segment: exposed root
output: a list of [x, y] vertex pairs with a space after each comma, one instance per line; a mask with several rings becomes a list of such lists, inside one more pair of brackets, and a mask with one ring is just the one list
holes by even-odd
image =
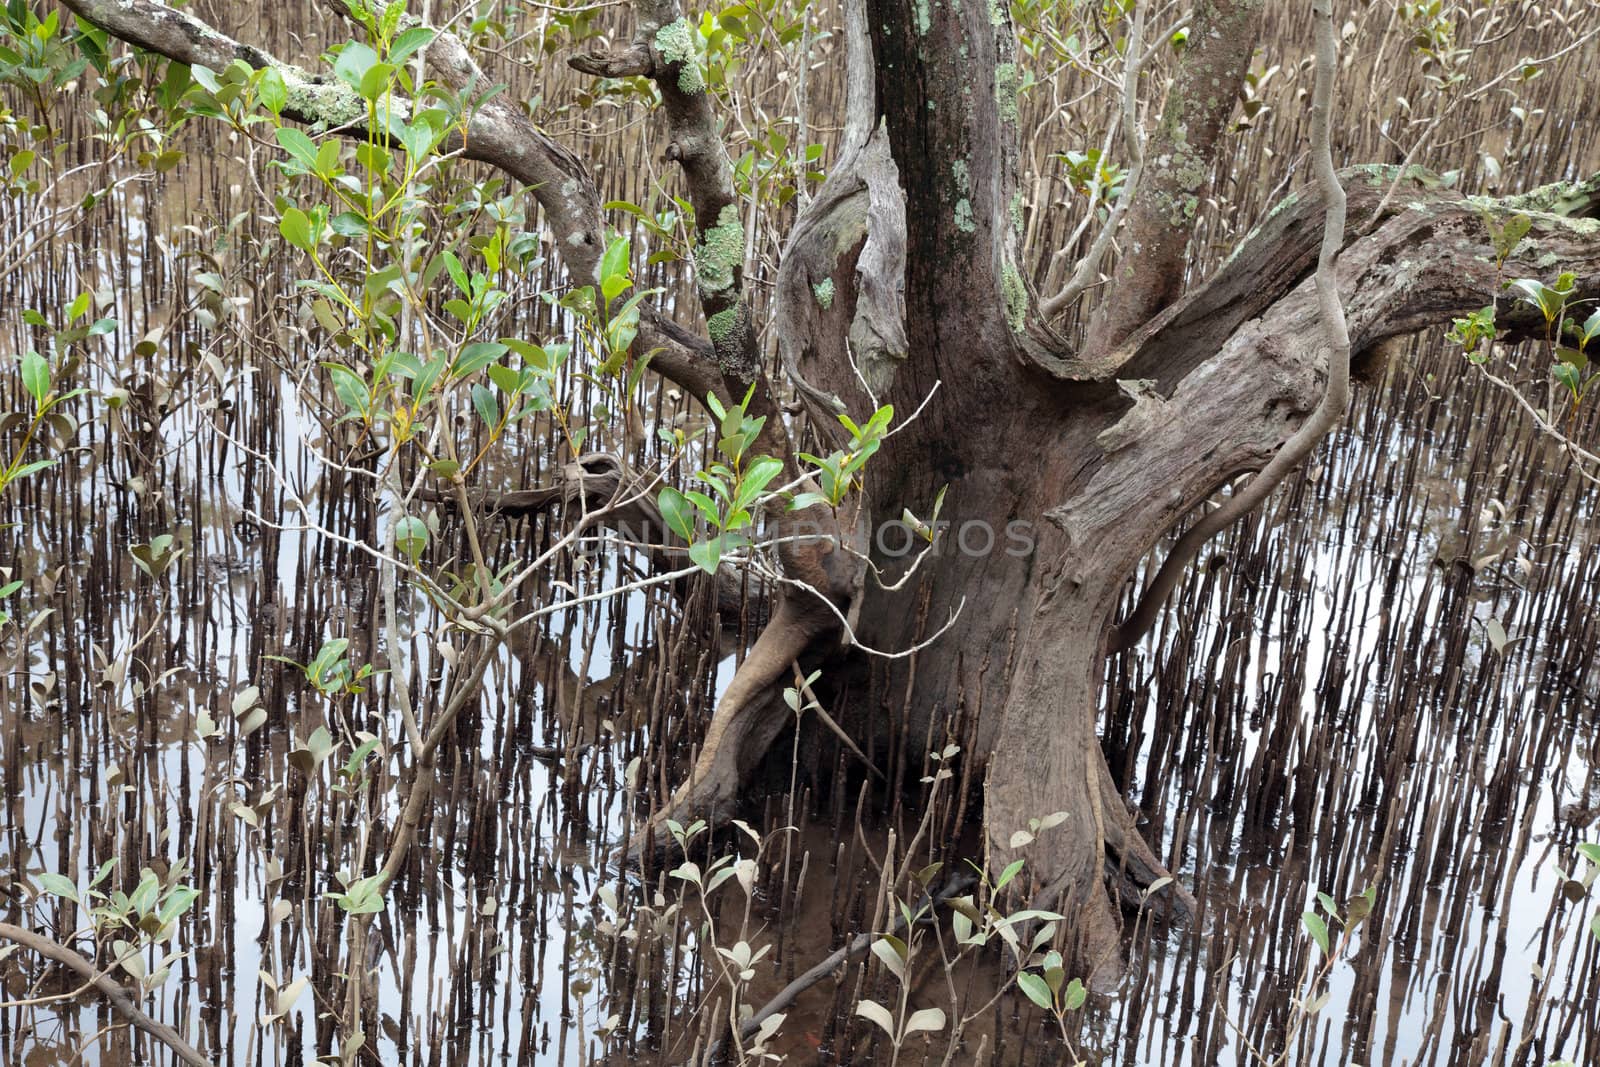
[[733, 801], [745, 775], [790, 719], [775, 708], [779, 682], [813, 638], [834, 628], [831, 614], [803, 606], [797, 597], [786, 597], [743, 661], [717, 705], [690, 776], [629, 842], [624, 859], [629, 866], [640, 866], [647, 854], [660, 852], [673, 844], [665, 829], [668, 819], [685, 825], [697, 817], [713, 817], [724, 812]]
[[[1129, 811], [1106, 766], [1101, 759], [1100, 776], [1106, 854], [1105, 861], [1106, 874], [1125, 908], [1137, 910], [1143, 907], [1156, 907], [1169, 919], [1188, 921], [1194, 917], [1197, 905], [1193, 896], [1164, 865], [1138, 831], [1133, 813]], [[1163, 878], [1170, 879], [1154, 893], [1149, 893], [1149, 888]]]

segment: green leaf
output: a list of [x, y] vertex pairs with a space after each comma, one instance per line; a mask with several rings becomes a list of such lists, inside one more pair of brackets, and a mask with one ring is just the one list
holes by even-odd
[[1303, 924], [1325, 956], [1330, 953], [1330, 946], [1328, 930], [1325, 921], [1313, 911], [1303, 913], [1302, 920]]
[[370, 230], [366, 217], [352, 211], [346, 211], [334, 216], [330, 221], [330, 227], [334, 233], [348, 237], [364, 235]]
[[363, 418], [367, 416], [371, 399], [367, 384], [362, 377], [343, 365], [329, 362], [323, 364], [333, 382], [335, 394], [349, 411]]
[[453, 372], [456, 377], [467, 377], [503, 356], [509, 347], [500, 342], [474, 342], [463, 347]]
[[490, 380], [496, 387], [509, 396], [515, 397], [523, 390], [524, 382], [523, 374], [503, 364], [493, 363], [488, 366], [487, 373]]
[[317, 155], [317, 148], [310, 138], [300, 130], [289, 127], [279, 127], [274, 132], [276, 141], [308, 171], [314, 169]]
[[79, 899], [76, 885], [70, 880], [59, 874], [47, 872], [39, 874], [39, 882], [42, 889], [49, 894], [70, 900], [76, 903]]
[[688, 550], [691, 560], [708, 574], [715, 574], [721, 559], [722, 542], [720, 536], [709, 540], [692, 544]]
[[1539, 308], [1548, 323], [1557, 320], [1565, 304], [1570, 286], [1565, 289], [1561, 288], [1560, 280], [1557, 288], [1548, 287], [1536, 279], [1519, 279], [1512, 282], [1512, 287], [1522, 292], [1525, 301]]
[[1560, 385], [1566, 389], [1575, 397], [1582, 393], [1582, 381], [1581, 372], [1572, 363], [1556, 363], [1552, 369], [1553, 376]]
[[1018, 974], [1017, 979], [1018, 986], [1023, 992], [1034, 1004], [1047, 1011], [1054, 1011], [1054, 1002], [1050, 991], [1044, 979], [1039, 975], [1026, 971]]
[[551, 360], [545, 349], [539, 345], [516, 338], [502, 337], [499, 342], [518, 355], [531, 366], [542, 373], [548, 372], [551, 366]]
[[188, 886], [177, 886], [170, 890], [161, 903], [158, 913], [158, 918], [162, 926], [167, 925], [189, 910], [200, 894], [198, 890]]
[[363, 74], [358, 87], [359, 95], [370, 101], [375, 101], [384, 96], [390, 86], [390, 78], [395, 69], [391, 64], [379, 62], [373, 65]]
[[37, 351], [29, 350], [22, 358], [21, 371], [24, 387], [37, 403], [42, 404], [48, 395], [50, 387], [50, 370], [47, 362]]
[[466, 271], [455, 254], [447, 250], [442, 254], [448, 273], [460, 292], [467, 296], [471, 297], [471, 286]]
[[360, 90], [363, 77], [378, 61], [377, 53], [370, 47], [360, 42], [350, 42], [343, 47], [334, 63], [334, 72], [353, 89]]
[[830, 504], [829, 499], [824, 495], [814, 492], [805, 492], [795, 496], [790, 505], [790, 510], [802, 510], [817, 504]]
[[665, 522], [670, 530], [686, 541], [693, 541], [695, 521], [692, 505], [682, 492], [671, 486], [665, 486], [658, 496], [658, 504]]
[[287, 88], [281, 73], [274, 67], [266, 67], [261, 71], [256, 87], [257, 98], [274, 116], [280, 115], [287, 101]]
[[606, 301], [611, 301], [631, 284], [629, 277], [630, 241], [626, 236], [618, 236], [609, 243], [602, 260], [600, 274], [602, 292]]
[[1084, 1004], [1088, 995], [1081, 979], [1075, 978], [1068, 983], [1063, 1000], [1064, 1005], [1067, 1010], [1076, 1010]]
[[341, 145], [338, 140], [330, 138], [320, 144], [314, 164], [314, 169], [317, 174], [326, 178], [331, 178], [336, 175], [339, 169], [338, 164], [341, 152]]
[[345, 777], [354, 777], [362, 764], [379, 745], [379, 738], [372, 737], [356, 748], [341, 770]]
[[1582, 342], [1585, 346], [1597, 336], [1600, 336], [1600, 310], [1597, 310], [1588, 317], [1580, 328], [1580, 335]]
[[418, 517], [406, 515], [398, 520], [395, 527], [395, 540], [397, 549], [405, 554], [414, 565], [428, 544], [429, 532], [425, 522]]
[[475, 410], [486, 425], [492, 428], [498, 425], [499, 419], [499, 406], [497, 398], [492, 390], [481, 384], [474, 384], [471, 390], [471, 397]]
[[202, 64], [191, 64], [190, 69], [190, 74], [194, 81], [213, 94], [217, 93], [222, 87], [214, 71]]
[[1006, 866], [993, 887], [996, 894], [1002, 889], [1022, 870], [1025, 860], [1017, 859]]
[[382, 886], [387, 876], [380, 874], [360, 879], [351, 885], [345, 894], [328, 894], [337, 901], [342, 909], [351, 914], [371, 914], [383, 910]]
[[395, 64], [402, 64], [413, 54], [433, 41], [437, 32], [430, 27], [418, 26], [403, 31], [396, 37], [390, 49], [389, 60]]
[[42, 470], [55, 466], [58, 461], [53, 459], [31, 461], [16, 469], [11, 476], [11, 480], [15, 481]]
[[296, 207], [287, 207], [279, 221], [279, 229], [284, 238], [293, 246], [309, 254], [314, 249], [309, 220], [305, 212]]

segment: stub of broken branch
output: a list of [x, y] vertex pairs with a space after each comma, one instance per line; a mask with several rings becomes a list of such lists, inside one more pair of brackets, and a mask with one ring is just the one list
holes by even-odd
[[627, 47], [603, 52], [597, 51], [577, 54], [568, 58], [567, 63], [572, 70], [591, 76], [617, 78], [636, 76], [653, 77], [657, 72], [650, 48], [642, 44], [635, 44]]

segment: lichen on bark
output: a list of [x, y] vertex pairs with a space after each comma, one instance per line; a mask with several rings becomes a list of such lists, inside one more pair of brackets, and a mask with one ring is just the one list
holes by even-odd
[[667, 63], [680, 65], [678, 87], [683, 93], [692, 94], [703, 92], [705, 88], [704, 76], [700, 68], [694, 30], [686, 18], [680, 18], [659, 28], [655, 34], [654, 41], [656, 49]]
[[743, 262], [744, 231], [736, 207], [730, 204], [721, 209], [716, 224], [706, 229], [695, 249], [696, 279], [702, 293], [713, 294], [725, 291], [733, 286], [736, 274]]

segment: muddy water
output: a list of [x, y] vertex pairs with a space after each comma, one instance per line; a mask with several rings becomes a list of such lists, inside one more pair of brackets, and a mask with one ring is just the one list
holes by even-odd
[[[1073, 1020], [1075, 1047], [1104, 1064], [1249, 1063], [1284, 1052], [1291, 1063], [1586, 1063], [1600, 1057], [1600, 949], [1584, 928], [1595, 905], [1566, 900], [1559, 880], [1580, 840], [1600, 840], [1593, 490], [1450, 351], [1428, 342], [1394, 359], [1383, 388], [1362, 392], [1348, 431], [1261, 513], [1213, 547], [1148, 646], [1113, 668], [1103, 728], [1112, 763], [1172, 867], [1195, 888], [1202, 916], [1188, 928], [1129, 931], [1129, 980]], [[363, 693], [323, 699], [280, 657], [307, 663], [327, 638], [348, 638], [354, 664], [399, 661], [380, 634], [377, 568], [342, 536], [373, 540], [383, 517], [359, 475], [324, 465], [348, 443], [315, 420], [292, 342], [277, 326], [284, 281], [272, 224], [256, 219], [230, 144], [193, 132], [189, 164], [159, 181], [132, 184], [40, 251], [0, 292], [6, 345], [38, 345], [17, 308], [52, 308], [89, 289], [120, 325], [83, 368], [86, 386], [129, 391], [122, 409], [85, 397], [73, 450], [0, 501], [0, 562], [26, 583], [6, 607], [23, 625], [0, 646], [0, 915], [92, 951], [78, 910], [32, 899], [42, 871], [85, 881], [107, 859], [118, 861], [108, 885], [131, 891], [146, 866], [202, 891], [168, 947], [182, 953], [146, 1005], [220, 1063], [303, 1064], [337, 1049], [351, 924], [328, 898], [343, 871], [381, 851], [399, 813], [393, 679], [380, 673]], [[363, 1063], [684, 1063], [716, 1036], [727, 1011], [705, 943], [769, 945], [746, 995], [756, 1005], [865, 929], [885, 929], [874, 857], [915, 830], [906, 805], [785, 741], [741, 815], [769, 837], [746, 893], [731, 879], [705, 911], [679, 878], [624, 879], [612, 849], [672, 784], [743, 644], [658, 592], [636, 592], [522, 635], [490, 667], [481, 701], [455, 727], [415, 852], [367, 941], [372, 980]], [[172, 1063], [93, 998], [63, 997], [74, 985], [21, 951], [0, 960], [0, 1063]], [[975, 1016], [960, 1047], [910, 1041], [900, 1061], [1053, 1065], [1064, 1056], [1056, 1025], [1014, 994], [984, 1007], [1006, 975], [991, 957], [956, 974], [957, 1002]], [[889, 998], [885, 976], [851, 961], [798, 999], [772, 1047], [795, 1063], [887, 1062], [890, 1053], [852, 1009], [859, 997]], [[1300, 923], [1319, 891], [1340, 902], [1373, 885], [1378, 906], [1327, 974], [1327, 1000], [1305, 1017], [1306, 970], [1322, 965]], [[317, 727], [381, 735], [388, 749], [348, 793], [326, 768], [310, 780], [289, 756]], [[431, 637], [439, 622], [425, 597], [403, 591], [406, 675], [426, 717], [454, 667]], [[503, 489], [549, 481], [545, 440], [533, 432], [484, 476]], [[632, 562], [600, 547], [548, 577], [587, 591], [631, 578]], [[495, 559], [521, 559], [552, 536], [542, 523], [507, 519], [488, 526]], [[182, 552], [158, 579], [139, 569], [129, 549], [169, 533]], [[533, 295], [507, 308], [506, 326], [540, 336], [560, 329]], [[735, 830], [692, 846], [701, 867], [753, 845]], [[1547, 178], [1576, 162], [1550, 137], [1526, 147]], [[265, 722], [247, 733], [231, 704], [257, 686]], [[446, 515], [433, 564], [455, 567], [463, 542]], [[918, 974], [914, 1005], [947, 1004], [938, 972]], [[975, 855], [973, 827], [954, 826], [942, 859]], [[304, 976], [309, 987], [280, 1015], [275, 991]], [[0, 377], [0, 408], [20, 407], [20, 381]], [[197, 268], [222, 277], [220, 295], [195, 284]], [[134, 346], [158, 326], [165, 332], [148, 355]], [[203, 714], [221, 725], [217, 737], [197, 739]]]

